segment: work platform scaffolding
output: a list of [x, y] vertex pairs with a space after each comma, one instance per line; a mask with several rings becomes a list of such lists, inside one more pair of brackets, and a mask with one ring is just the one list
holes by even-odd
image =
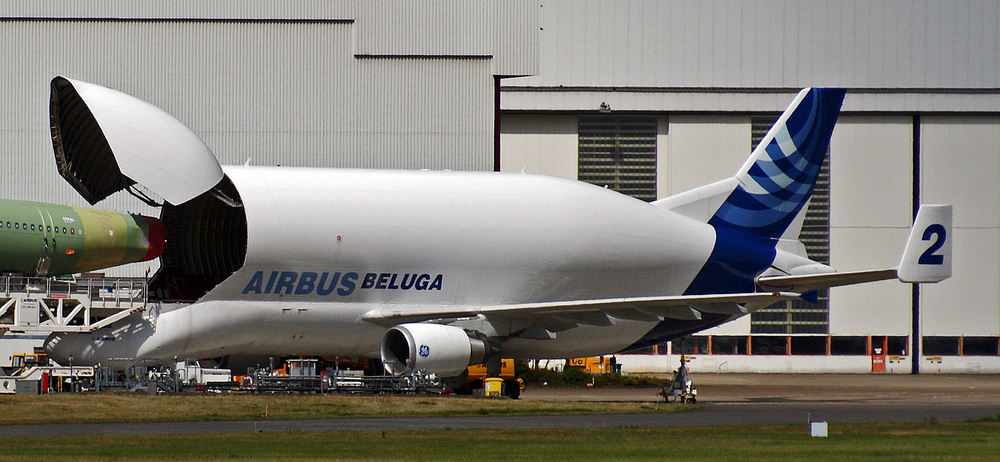
[[38, 333], [67, 332], [92, 332], [143, 310], [147, 302], [147, 284], [144, 278], [79, 278], [70, 280], [11, 276], [4, 276], [0, 282], [0, 335], [9, 332]]
[[[418, 372], [399, 377], [391, 376], [367, 376], [351, 371], [336, 370], [319, 373], [314, 363], [301, 359], [300, 370], [289, 375], [275, 374], [268, 368], [249, 371], [245, 383], [234, 383], [230, 379], [212, 384], [212, 379], [200, 379], [204, 371], [223, 371], [190, 366], [187, 360], [172, 365], [157, 361], [116, 357], [99, 366], [53, 366], [48, 363], [19, 368], [8, 376], [0, 369], [0, 393], [14, 392], [13, 383], [40, 383], [43, 376], [72, 378], [74, 391], [119, 389], [128, 391], [177, 392], [195, 382], [219, 390], [235, 390], [264, 393], [296, 392], [306, 393], [441, 393], [441, 382], [432, 374]], [[58, 279], [11, 276], [0, 276], [0, 336], [9, 332], [40, 334], [59, 332], [88, 333], [103, 328], [145, 309], [147, 305], [147, 280], [140, 278], [92, 278]], [[193, 381], [195, 372], [199, 378]]]

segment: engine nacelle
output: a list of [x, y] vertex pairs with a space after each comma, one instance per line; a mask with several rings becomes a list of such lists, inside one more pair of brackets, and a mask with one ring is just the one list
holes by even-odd
[[383, 362], [391, 372], [396, 375], [422, 370], [444, 377], [461, 375], [469, 365], [483, 363], [491, 354], [491, 348], [485, 337], [479, 337], [474, 333], [458, 327], [435, 324], [409, 323], [393, 327], [384, 335], [381, 347], [381, 357]]

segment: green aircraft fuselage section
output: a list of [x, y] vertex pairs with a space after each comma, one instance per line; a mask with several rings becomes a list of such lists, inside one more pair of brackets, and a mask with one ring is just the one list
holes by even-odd
[[0, 199], [0, 272], [18, 273], [41, 276], [61, 275], [107, 268], [123, 264], [157, 258], [163, 250], [163, 225], [158, 219], [95, 209], [15, 200]]

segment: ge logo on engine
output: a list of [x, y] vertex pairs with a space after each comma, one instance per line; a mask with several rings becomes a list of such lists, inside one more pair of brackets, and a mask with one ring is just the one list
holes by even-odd
[[429, 346], [425, 345], [421, 345], [419, 349], [419, 353], [418, 354], [422, 357], [428, 357], [429, 355], [430, 350]]

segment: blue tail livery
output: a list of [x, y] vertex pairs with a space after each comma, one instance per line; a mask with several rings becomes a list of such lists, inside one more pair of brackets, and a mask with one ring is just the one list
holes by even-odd
[[736, 177], [739, 183], [708, 222], [715, 227], [731, 229], [769, 238], [781, 238], [799, 214], [803, 212], [813, 192], [845, 94], [844, 89], [822, 89], [812, 88], [803, 90], [765, 136]]

